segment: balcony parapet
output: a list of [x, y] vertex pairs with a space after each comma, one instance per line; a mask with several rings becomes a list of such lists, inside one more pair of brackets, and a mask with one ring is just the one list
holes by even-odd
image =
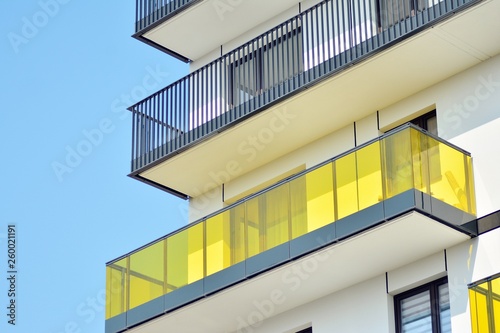
[[432, 1], [408, 0], [408, 6], [399, 7], [399, 1], [393, 0], [352, 1], [349, 6], [341, 0], [325, 0], [226, 54], [129, 108], [133, 115], [132, 159], [131, 167], [133, 176], [180, 153], [185, 150], [291, 96], [300, 92], [353, 65], [478, 2], [478, 0]]
[[[374, 140], [267, 188], [107, 264], [107, 300], [106, 304], [107, 332], [117, 332], [192, 302], [321, 248], [374, 228], [409, 212], [416, 211], [464, 234], [475, 236], [478, 228], [473, 223], [476, 214], [472, 162], [470, 154], [412, 125], [408, 124]], [[319, 244], [318, 238], [326, 240]]]

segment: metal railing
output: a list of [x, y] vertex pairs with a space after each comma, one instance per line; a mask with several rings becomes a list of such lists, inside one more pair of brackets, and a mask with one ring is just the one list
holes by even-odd
[[185, 8], [190, 4], [200, 0], [136, 0], [136, 32], [138, 32], [149, 27], [164, 18], [169, 16], [178, 11]]
[[333, 74], [429, 26], [478, 0], [326, 0], [253, 39], [129, 108], [133, 113], [132, 172], [136, 171], [155, 161], [179, 151], [242, 120], [246, 117], [291, 95], [329, 75]]

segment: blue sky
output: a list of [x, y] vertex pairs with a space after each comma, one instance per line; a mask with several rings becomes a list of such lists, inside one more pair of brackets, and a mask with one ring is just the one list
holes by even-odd
[[[186, 202], [127, 177], [130, 170], [131, 118], [125, 107], [187, 74], [188, 66], [132, 38], [135, 15], [135, 0], [116, 1], [24, 0], [0, 2], [0, 40], [1, 60], [0, 73], [2, 109], [0, 113], [1, 153], [0, 171], [3, 176], [0, 188], [0, 278], [0, 332], [79, 333], [104, 332], [104, 313], [102, 298], [105, 285], [105, 263], [184, 225]], [[17, 236], [16, 287], [16, 326], [8, 324], [7, 309], [10, 300], [8, 296], [7, 227], [15, 223]]]

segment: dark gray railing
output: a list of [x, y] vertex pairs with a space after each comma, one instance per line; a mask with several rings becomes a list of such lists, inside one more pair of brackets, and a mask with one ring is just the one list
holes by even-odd
[[136, 0], [136, 33], [152, 25], [162, 19], [168, 16], [181, 9], [185, 8], [189, 4], [193, 3], [200, 0]]
[[363, 59], [438, 21], [479, 0], [326, 0], [268, 31], [145, 99], [128, 108], [133, 114], [132, 172], [136, 171], [151, 163], [186, 148], [190, 145], [241, 121], [245, 117], [327, 76], [345, 68], [354, 61]]

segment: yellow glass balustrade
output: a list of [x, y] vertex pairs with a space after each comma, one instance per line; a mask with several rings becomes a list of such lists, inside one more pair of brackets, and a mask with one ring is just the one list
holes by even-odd
[[412, 127], [406, 127], [371, 142], [341, 156], [260, 192], [131, 254], [107, 266], [107, 286], [108, 290], [106, 318], [110, 318], [245, 260], [272, 248], [282, 244], [409, 190], [416, 189], [463, 211], [475, 216], [475, 203], [472, 174], [472, 159], [463, 152]]
[[470, 308], [471, 313], [472, 333], [479, 333], [500, 332], [500, 275], [494, 279], [472, 286], [469, 290]]
[[290, 203], [292, 238], [296, 238], [333, 222], [335, 219], [333, 188], [333, 163], [328, 163], [301, 176], [290, 181]]
[[205, 223], [206, 227], [206, 274], [211, 275], [223, 269], [227, 268], [244, 260], [246, 256], [245, 251], [245, 209], [244, 205], [239, 205], [234, 207], [207, 219]]
[[165, 262], [164, 258], [165, 250], [165, 240], [154, 244], [146, 248], [131, 255], [129, 261], [129, 307], [133, 308], [161, 296], [165, 293]]
[[177, 289], [186, 285], [197, 281], [201, 279], [205, 276], [204, 267], [204, 223], [199, 223], [190, 227], [167, 238], [166, 261], [166, 272], [167, 292]]

